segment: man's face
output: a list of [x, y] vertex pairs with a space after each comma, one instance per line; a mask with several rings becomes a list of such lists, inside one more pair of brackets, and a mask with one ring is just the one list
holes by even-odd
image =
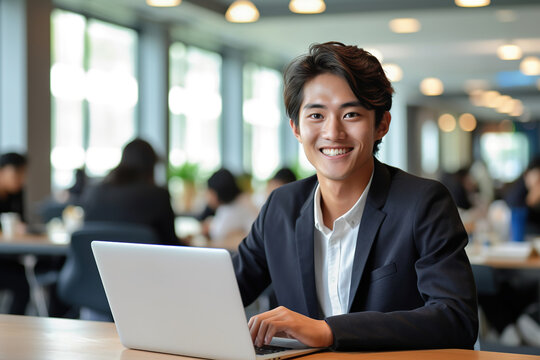
[[304, 97], [299, 114], [299, 125], [295, 126], [291, 120], [291, 126], [296, 137], [303, 146], [306, 156], [316, 170], [320, 181], [324, 178], [335, 181], [344, 181], [372, 171], [373, 161], [372, 151], [375, 141], [381, 139], [387, 133], [390, 120], [390, 113], [386, 112], [377, 130], [375, 126], [375, 111], [364, 108], [360, 103], [350, 88], [346, 80], [339, 76], [327, 73], [319, 75], [305, 84], [303, 89]]
[[26, 177], [26, 167], [15, 167], [12, 165], [8, 165], [0, 170], [2, 179], [2, 183], [4, 184], [5, 190], [9, 193], [17, 193], [22, 190], [25, 183]]

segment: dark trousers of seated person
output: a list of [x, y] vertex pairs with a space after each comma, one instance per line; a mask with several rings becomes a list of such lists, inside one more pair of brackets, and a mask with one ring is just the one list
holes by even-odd
[[0, 290], [9, 290], [12, 295], [12, 301], [8, 310], [9, 314], [24, 315], [30, 298], [30, 292], [28, 283], [25, 274], [24, 267], [16, 260], [5, 258], [0, 258]]
[[528, 306], [538, 302], [538, 282], [532, 279], [522, 279], [518, 277], [514, 277], [499, 281], [497, 294], [489, 295], [478, 294], [479, 305], [483, 310], [489, 323], [499, 334], [509, 325], [515, 323], [521, 314], [523, 314]]

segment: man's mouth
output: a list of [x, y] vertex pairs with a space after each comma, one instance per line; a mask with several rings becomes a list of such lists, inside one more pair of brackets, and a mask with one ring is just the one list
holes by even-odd
[[351, 147], [346, 147], [342, 148], [321, 148], [320, 150], [324, 155], [329, 156], [337, 156], [345, 154], [353, 150], [353, 148]]

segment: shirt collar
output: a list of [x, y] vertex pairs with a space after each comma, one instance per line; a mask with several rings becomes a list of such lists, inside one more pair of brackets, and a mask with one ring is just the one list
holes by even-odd
[[[342, 219], [348, 224], [350, 228], [355, 228], [353, 227], [358, 226], [361, 220], [361, 215], [364, 209], [369, 191], [372, 181], [374, 172], [372, 172], [370, 179], [366, 187], [361, 195], [355, 204], [344, 214], [334, 221], [334, 225], [338, 220]], [[318, 182], [314, 196], [314, 216], [315, 228], [327, 236], [331, 231], [324, 224], [322, 216], [321, 203], [321, 196], [320, 185]]]

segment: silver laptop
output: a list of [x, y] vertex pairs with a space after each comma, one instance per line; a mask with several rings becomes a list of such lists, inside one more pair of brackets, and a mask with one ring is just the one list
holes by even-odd
[[227, 250], [93, 241], [91, 246], [122, 344], [128, 348], [212, 359], [250, 360], [257, 359], [282, 359], [319, 350], [307, 347], [295, 340], [274, 338], [270, 346], [262, 349], [262, 354], [257, 354], [251, 339], [230, 255]]

